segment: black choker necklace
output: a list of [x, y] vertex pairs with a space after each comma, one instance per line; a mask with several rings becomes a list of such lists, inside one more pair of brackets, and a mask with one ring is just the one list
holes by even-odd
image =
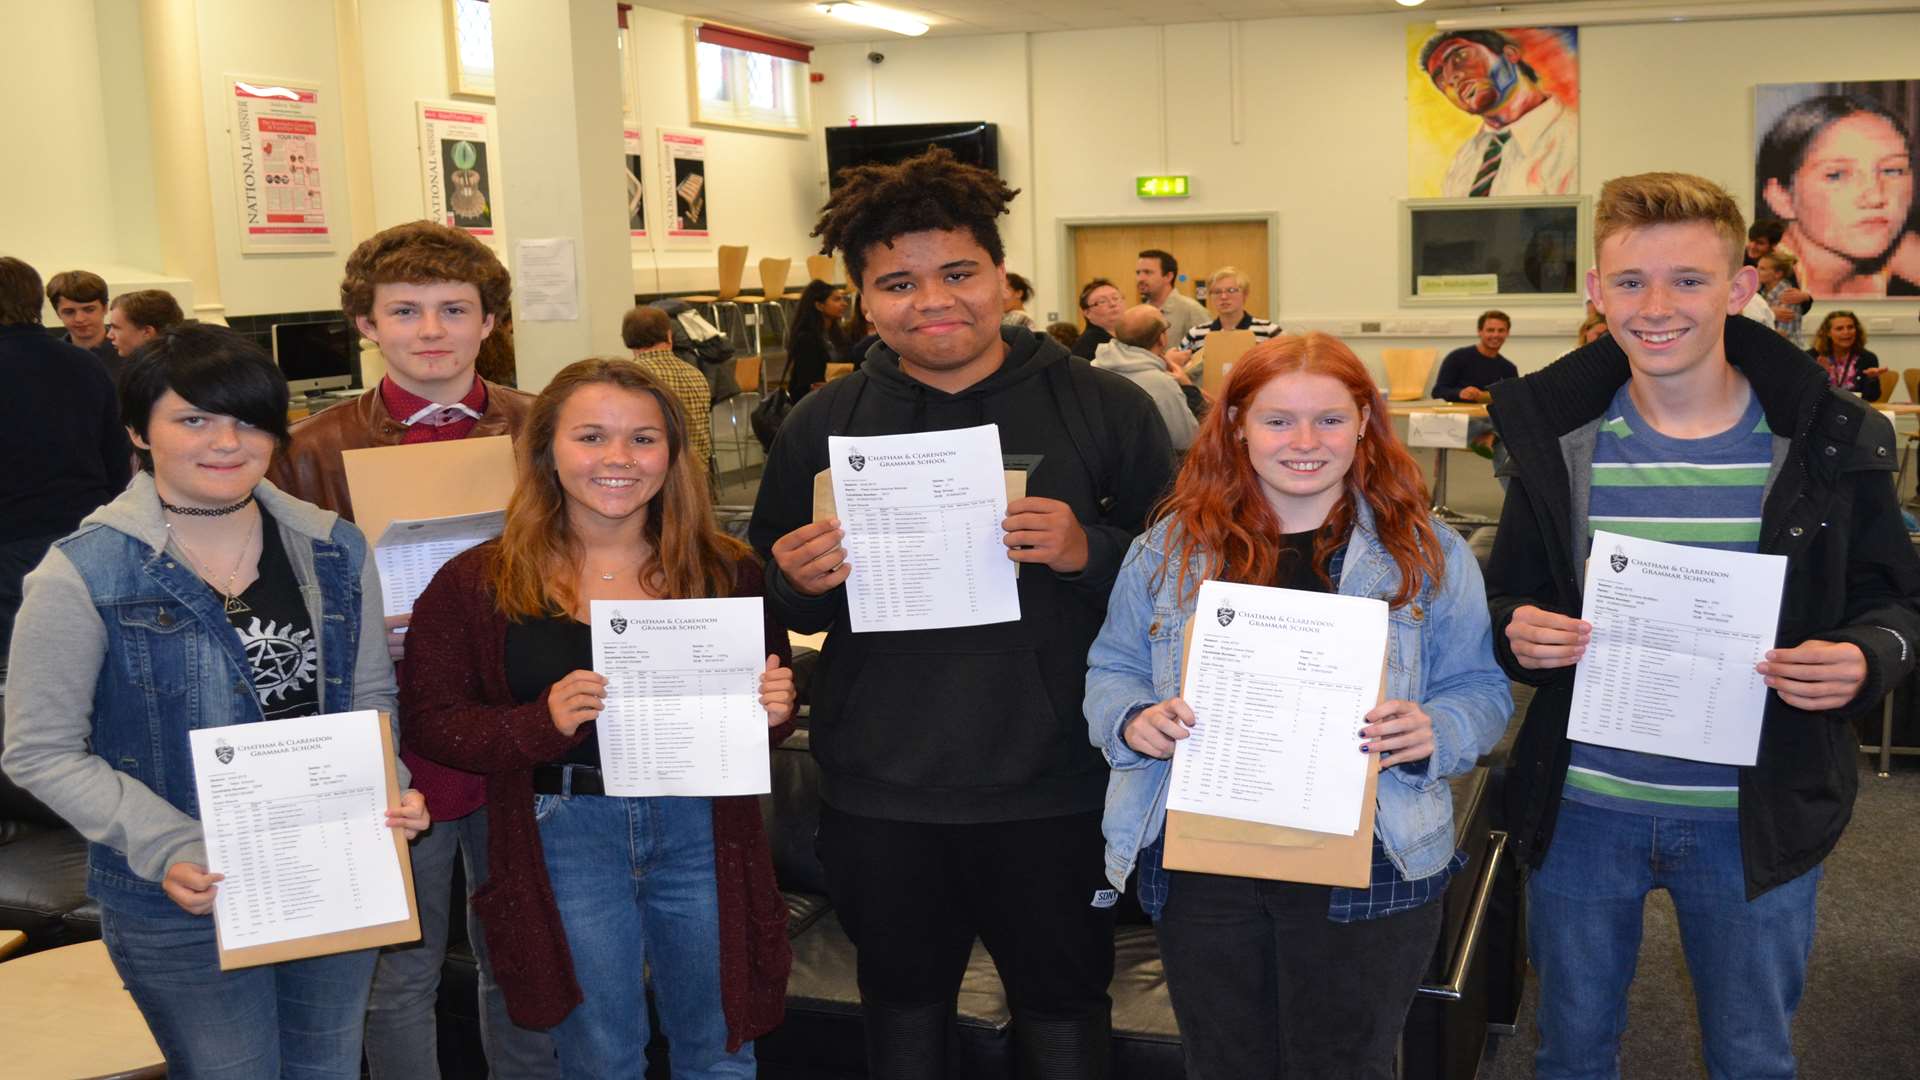
[[159, 504], [165, 511], [184, 516], [209, 517], [225, 516], [243, 509], [253, 501], [254, 497], [250, 492], [245, 498], [231, 505], [209, 508], [177, 506], [169, 503], [162, 499]]

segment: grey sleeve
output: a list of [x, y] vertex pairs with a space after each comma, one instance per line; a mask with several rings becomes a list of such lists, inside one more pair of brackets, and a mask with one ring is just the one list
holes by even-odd
[[207, 858], [201, 825], [136, 779], [115, 769], [90, 750], [95, 684], [107, 657], [105, 628], [81, 577], [67, 557], [56, 548], [26, 579], [12, 643], [6, 706], [6, 744], [0, 765], [16, 784], [33, 794], [89, 840], [124, 852], [134, 873], [158, 882], [172, 863], [187, 862], [205, 866]]
[[398, 758], [400, 732], [397, 711], [397, 684], [394, 667], [386, 646], [383, 591], [370, 544], [360, 570], [362, 590], [360, 639], [354, 667], [353, 709], [375, 709], [387, 715], [396, 750], [396, 766], [399, 786], [404, 790], [410, 783], [410, 771]]

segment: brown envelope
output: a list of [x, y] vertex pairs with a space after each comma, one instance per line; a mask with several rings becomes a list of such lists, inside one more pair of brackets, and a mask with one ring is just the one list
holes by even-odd
[[1200, 354], [1203, 366], [1202, 375], [1202, 390], [1209, 395], [1218, 395], [1224, 388], [1231, 366], [1258, 342], [1252, 330], [1224, 330], [1208, 334]]
[[[396, 922], [233, 949], [218, 946], [218, 961], [222, 971], [416, 941], [421, 937], [409, 846], [402, 831], [390, 829], [399, 859], [408, 917]], [[400, 797], [395, 764], [394, 734], [389, 714], [382, 712], [379, 717], [388, 806], [398, 806]]]
[[[1369, 755], [1372, 766], [1366, 777], [1359, 827], [1351, 837], [1174, 810], [1168, 810], [1162, 864], [1169, 869], [1315, 884], [1360, 887], [1370, 884], [1379, 759], [1377, 752]], [[1189, 621], [1183, 650], [1190, 655], [1193, 624]], [[1381, 689], [1375, 701], [1384, 701], [1386, 672], [1383, 659]]]
[[342, 456], [356, 521], [370, 544], [376, 543], [391, 522], [457, 515], [506, 508], [517, 476], [511, 438], [503, 435], [420, 444], [387, 446], [345, 451]]

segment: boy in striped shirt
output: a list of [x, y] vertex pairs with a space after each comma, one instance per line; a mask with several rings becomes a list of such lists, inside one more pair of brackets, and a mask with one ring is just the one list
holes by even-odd
[[[1498, 386], [1490, 409], [1512, 455], [1509, 490], [1487, 577], [1500, 660], [1512, 677], [1539, 687], [1517, 741], [1506, 787], [1513, 841], [1528, 866], [1529, 950], [1541, 984], [1537, 1077], [1618, 1077], [1618, 1047], [1639, 946], [1645, 894], [1658, 887], [1671, 892], [1697, 1000], [1708, 1070], [1713, 1076], [1794, 1076], [1790, 1029], [1808, 968], [1821, 863], [1845, 827], [1857, 786], [1849, 716], [1873, 705], [1909, 671], [1920, 632], [1920, 570], [1893, 498], [1892, 428], [1851, 396], [1828, 391], [1822, 372], [1776, 333], [1736, 316], [1758, 286], [1754, 270], [1740, 266], [1745, 224], [1727, 192], [1701, 178], [1663, 172], [1608, 181], [1596, 206], [1596, 258], [1586, 286], [1613, 333], [1536, 374]], [[1566, 733], [1575, 673], [1592, 628], [1579, 618], [1585, 561], [1596, 529], [1695, 546], [1784, 555], [1789, 561], [1776, 645], [1758, 667], [1769, 689], [1756, 765], [1738, 768], [1571, 742]]]

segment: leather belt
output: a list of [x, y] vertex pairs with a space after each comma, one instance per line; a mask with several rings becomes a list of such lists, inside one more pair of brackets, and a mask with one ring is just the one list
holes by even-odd
[[583, 764], [565, 764], [549, 763], [536, 766], [533, 771], [533, 789], [536, 794], [553, 795], [603, 795], [605, 791], [602, 775], [599, 767]]

